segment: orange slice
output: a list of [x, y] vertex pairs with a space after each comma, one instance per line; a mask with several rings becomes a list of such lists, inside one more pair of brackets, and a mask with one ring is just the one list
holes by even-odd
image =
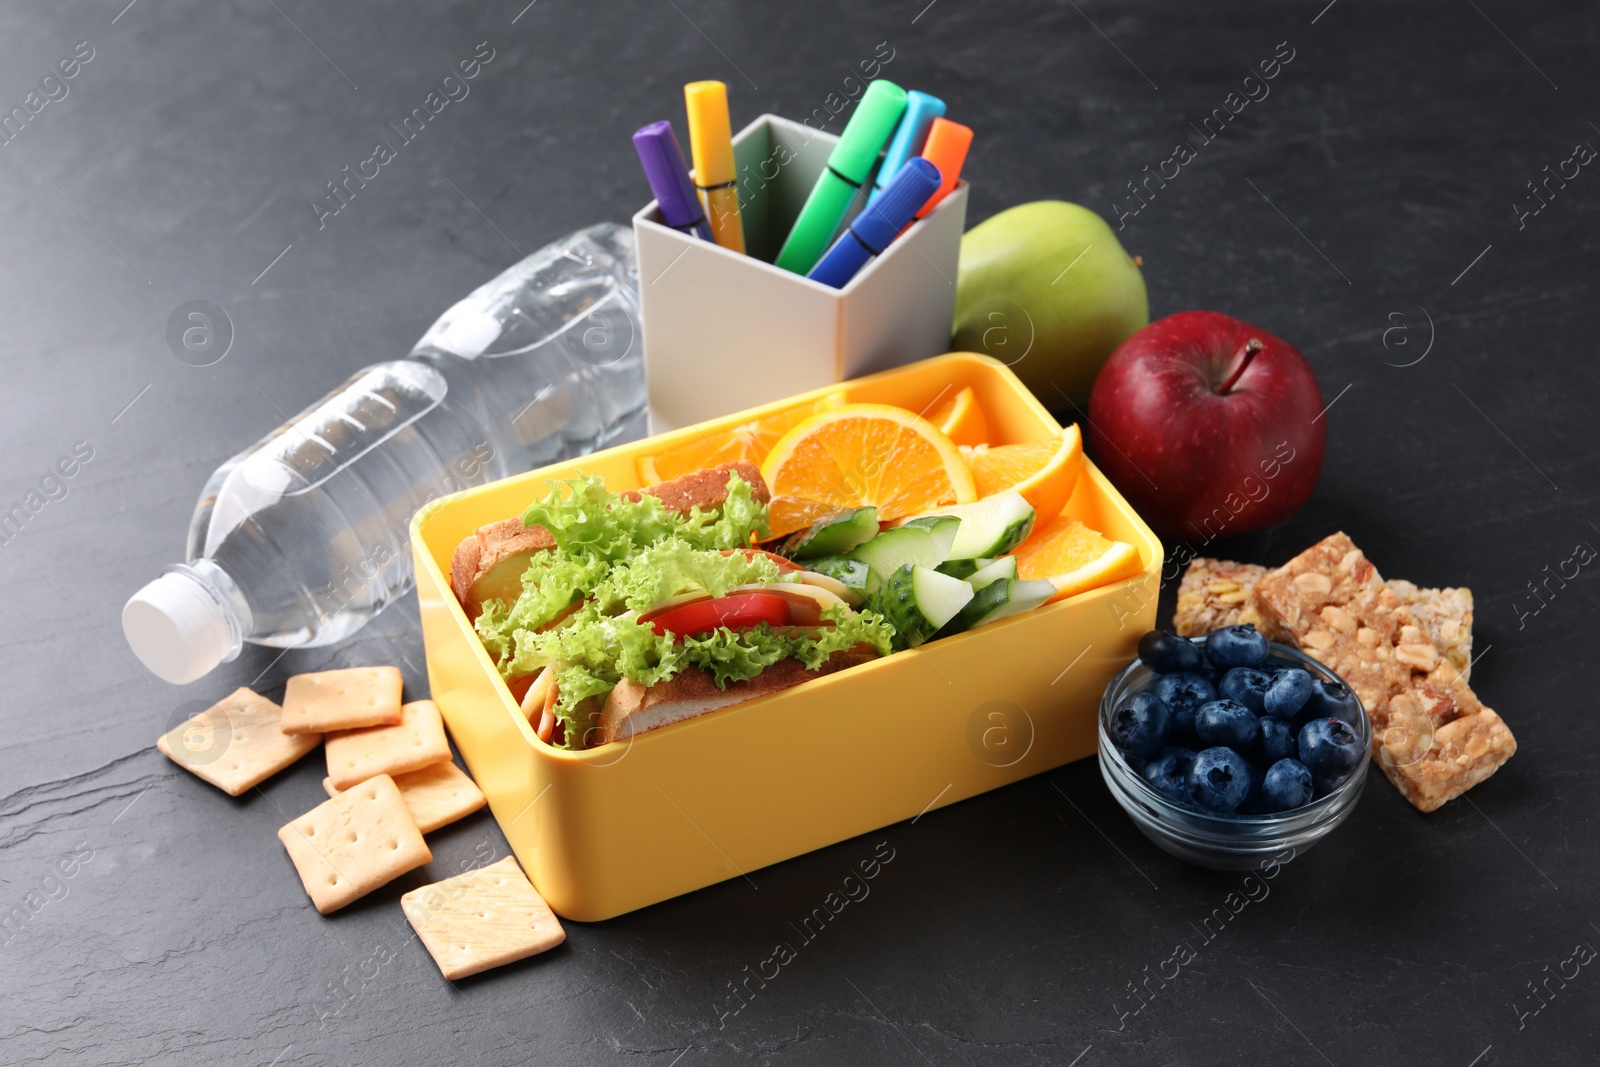
[[1019, 578], [1050, 580], [1057, 588], [1054, 601], [1137, 575], [1143, 570], [1139, 553], [1133, 545], [1109, 539], [1074, 519], [1061, 516], [1037, 530], [1015, 552]]
[[642, 485], [649, 486], [709, 467], [744, 460], [759, 466], [774, 445], [785, 433], [816, 412], [838, 406], [844, 402], [844, 392], [835, 390], [813, 404], [805, 404], [719, 432], [698, 434], [686, 442], [656, 454], [638, 457], [636, 467]]
[[924, 416], [957, 444], [971, 446], [987, 444], [989, 431], [985, 414], [978, 402], [974, 390], [969, 387], [965, 387], [951, 395], [947, 395]]
[[1082, 471], [1084, 461], [1080, 429], [1075, 425], [1067, 428], [1060, 437], [1011, 445], [970, 447], [962, 450], [971, 467], [979, 498], [1009, 491], [1019, 492], [1036, 510], [1038, 524], [1047, 524], [1061, 513], [1072, 495]]
[[793, 428], [773, 447], [760, 468], [773, 497], [770, 511], [771, 533], [775, 537], [799, 530], [826, 515], [849, 507], [877, 506], [881, 521], [925, 513], [943, 503], [969, 503], [978, 499], [971, 474], [956, 445], [933, 424], [905, 409], [883, 404], [845, 404], [817, 413]]

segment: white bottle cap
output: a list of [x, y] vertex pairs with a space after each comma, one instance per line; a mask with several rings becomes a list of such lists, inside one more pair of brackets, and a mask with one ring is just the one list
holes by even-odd
[[234, 642], [226, 610], [197, 580], [179, 571], [171, 571], [147, 584], [126, 602], [122, 615], [123, 632], [131, 648], [147, 668], [168, 683], [186, 684], [207, 674], [225, 660]]

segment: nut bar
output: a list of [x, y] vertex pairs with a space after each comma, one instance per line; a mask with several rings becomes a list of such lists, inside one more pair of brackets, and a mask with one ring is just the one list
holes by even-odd
[[1249, 594], [1250, 607], [1277, 630], [1292, 636], [1300, 647], [1341, 675], [1361, 699], [1373, 724], [1373, 759], [1406, 799], [1421, 811], [1430, 812], [1492, 775], [1516, 750], [1516, 742], [1500, 717], [1480, 703], [1455, 666], [1444, 657], [1419, 616], [1384, 580], [1346, 535], [1337, 532], [1258, 580]]
[[1202, 557], [1197, 557], [1188, 566], [1180, 583], [1174, 617], [1174, 631], [1184, 637], [1203, 636], [1222, 627], [1251, 622], [1271, 640], [1283, 642], [1283, 636], [1268, 631], [1256, 617], [1249, 602], [1250, 589], [1269, 569], [1263, 566]]
[[[1175, 632], [1183, 636], [1201, 636], [1224, 626], [1251, 622], [1271, 640], [1287, 643], [1285, 635], [1274, 631], [1249, 603], [1249, 590], [1269, 570], [1265, 567], [1200, 557], [1191, 562], [1180, 583], [1174, 620]], [[1466, 679], [1470, 676], [1473, 610], [1472, 594], [1468, 588], [1423, 589], [1403, 580], [1391, 579], [1386, 583], [1399, 602], [1408, 606], [1443, 654]]]
[[1470, 589], [1463, 587], [1436, 589], [1419, 588], [1410, 582], [1391, 578], [1386, 584], [1400, 602], [1406, 605], [1431, 637], [1441, 653], [1457, 670], [1463, 679], [1469, 679], [1472, 654], [1473, 597]]

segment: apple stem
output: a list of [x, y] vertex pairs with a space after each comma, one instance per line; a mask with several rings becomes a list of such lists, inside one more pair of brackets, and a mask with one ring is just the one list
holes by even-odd
[[1217, 391], [1219, 395], [1225, 395], [1229, 393], [1255, 357], [1265, 348], [1260, 339], [1250, 338], [1243, 347], [1240, 354], [1242, 358], [1235, 369], [1220, 386]]

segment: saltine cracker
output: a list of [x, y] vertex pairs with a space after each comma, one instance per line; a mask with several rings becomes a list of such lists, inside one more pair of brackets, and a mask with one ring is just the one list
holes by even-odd
[[381, 772], [394, 776], [451, 760], [451, 754], [440, 713], [430, 699], [404, 704], [399, 724], [329, 733], [324, 741], [329, 778], [337, 789], [347, 789]]
[[230, 795], [237, 796], [299, 760], [318, 744], [322, 735], [315, 733], [287, 734], [280, 729], [281, 707], [246, 687], [242, 687], [160, 737], [156, 747], [173, 762]]
[[278, 834], [317, 910], [327, 915], [405, 873], [431, 861], [432, 855], [391, 777], [380, 774], [327, 801], [280, 828]]
[[563, 942], [566, 937], [560, 923], [513, 858], [509, 856], [493, 864], [407, 893], [400, 899], [405, 915], [446, 978], [452, 981], [541, 953]]
[[283, 728], [286, 733], [312, 732], [323, 733], [335, 730], [398, 724], [401, 720], [402, 677], [398, 669], [390, 666], [339, 669], [291, 676], [287, 682], [283, 705]]
[[[392, 776], [420, 831], [427, 834], [477, 811], [486, 804], [486, 798], [469, 776], [452, 763], [434, 764], [416, 771]], [[331, 798], [341, 792], [328, 777], [323, 779], [323, 787]]]

